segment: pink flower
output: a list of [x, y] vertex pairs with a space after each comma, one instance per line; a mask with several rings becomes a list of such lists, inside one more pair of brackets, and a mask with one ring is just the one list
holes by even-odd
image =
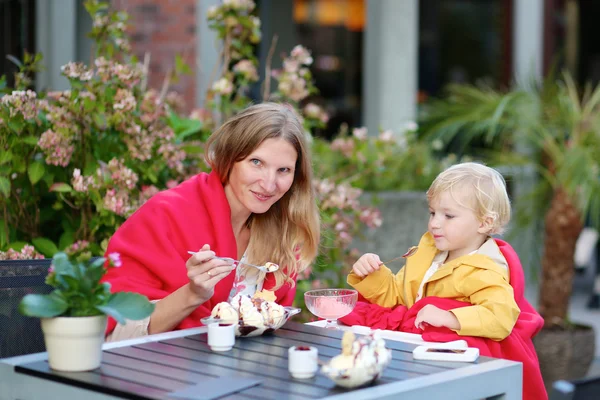
[[352, 133], [354, 137], [362, 141], [367, 139], [367, 136], [368, 132], [366, 127], [362, 127], [360, 128], [354, 128]]
[[116, 267], [120, 267], [123, 265], [122, 264], [119, 253], [114, 252], [109, 254], [108, 255], [109, 261], [111, 266]]
[[58, 166], [66, 167], [69, 163], [74, 149], [71, 138], [66, 137], [59, 133], [49, 129], [42, 134], [38, 142], [39, 147], [43, 150], [46, 156], [46, 163]]

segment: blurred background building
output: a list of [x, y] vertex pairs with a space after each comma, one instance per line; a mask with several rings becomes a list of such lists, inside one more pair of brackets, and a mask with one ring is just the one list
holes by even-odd
[[[380, 128], [399, 130], [404, 123], [415, 119], [419, 102], [440, 94], [447, 83], [485, 81], [497, 87], [540, 78], [554, 67], [566, 67], [577, 76], [580, 83], [600, 81], [600, 45], [594, 39], [594, 20], [600, 13], [600, 3], [596, 1], [574, 0], [257, 0], [257, 12], [262, 21], [263, 38], [258, 55], [264, 67], [273, 36], [277, 34], [278, 40], [272, 63], [276, 68], [280, 63], [280, 55], [299, 43], [311, 49], [314, 60], [312, 68], [320, 94], [309, 99], [326, 107], [331, 117], [329, 128], [321, 135], [332, 136], [343, 122], [352, 126], [368, 126], [372, 132]], [[193, 67], [194, 72], [173, 85], [182, 94], [190, 109], [201, 105], [218, 55], [214, 38], [205, 21], [206, 11], [220, 0], [112, 0], [113, 6], [130, 13], [133, 50], [140, 59], [150, 56], [150, 84], [159, 88], [178, 53]], [[93, 25], [80, 0], [0, 0], [0, 74], [11, 76], [17, 66], [6, 55], [21, 58], [24, 50], [43, 52], [47, 69], [37, 75], [36, 85], [40, 88], [62, 89], [68, 84], [60, 75], [60, 66], [71, 60], [90, 62], [92, 49], [86, 34]]]

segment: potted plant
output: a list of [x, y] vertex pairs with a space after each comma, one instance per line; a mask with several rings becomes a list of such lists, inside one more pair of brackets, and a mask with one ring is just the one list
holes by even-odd
[[[527, 216], [524, 222], [544, 221], [538, 308], [545, 322], [543, 330], [533, 339], [546, 385], [558, 379], [571, 379], [585, 376], [594, 356], [595, 336], [592, 327], [575, 324], [569, 321], [567, 316], [574, 273], [574, 257], [576, 242], [582, 230], [584, 219], [588, 218], [596, 228], [600, 225], [600, 177], [599, 170], [600, 150], [600, 87], [587, 86], [580, 92], [569, 73], [564, 73], [561, 79], [548, 78], [537, 87], [503, 92], [486, 87], [467, 85], [450, 86], [447, 97], [433, 103], [423, 119], [431, 140], [442, 140], [446, 145], [459, 146], [476, 143], [488, 145], [488, 151], [478, 153], [488, 155], [489, 161], [505, 165], [531, 165], [539, 174], [540, 182], [517, 210], [517, 217]], [[515, 152], [514, 148], [519, 141], [526, 152]], [[490, 146], [497, 151], [489, 151]]]
[[19, 304], [19, 311], [26, 316], [41, 318], [41, 325], [44, 337], [50, 368], [63, 371], [84, 371], [94, 369], [100, 365], [107, 315], [124, 324], [127, 320], [139, 320], [147, 317], [154, 311], [154, 305], [145, 297], [139, 294], [126, 292], [110, 293], [110, 284], [100, 282], [107, 268], [118, 268], [121, 264], [119, 254], [110, 254], [108, 258], [90, 258], [89, 254], [69, 255], [60, 251], [53, 256], [46, 283], [55, 289], [49, 294], [27, 294]]

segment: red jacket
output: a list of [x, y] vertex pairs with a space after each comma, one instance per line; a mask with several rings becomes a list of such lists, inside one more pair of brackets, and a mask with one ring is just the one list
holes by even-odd
[[[230, 208], [222, 185], [215, 172], [209, 174], [201, 173], [172, 189], [161, 192], [154, 196], [138, 210], [118, 229], [109, 242], [107, 254], [116, 252], [121, 255], [122, 267], [109, 269], [103, 280], [110, 283], [112, 292], [127, 291], [141, 293], [151, 300], [162, 299], [189, 282], [185, 263], [189, 257], [188, 250], [197, 251], [205, 244], [209, 244], [212, 250], [219, 256], [237, 258], [237, 247], [231, 223]], [[201, 326], [200, 319], [209, 315], [212, 309], [218, 302], [227, 301], [235, 276], [235, 270], [216, 285], [213, 297], [196, 309], [175, 328], [180, 329]], [[295, 294], [295, 287], [285, 284], [275, 292], [278, 304], [291, 305]], [[263, 287], [267, 289], [274, 287], [275, 281], [273, 274], [267, 274]], [[106, 334], [111, 333], [117, 322], [109, 318]]]
[[422, 334], [423, 341], [446, 342], [461, 339], [466, 340], [469, 346], [479, 348], [481, 355], [512, 360], [523, 363], [523, 400], [544, 400], [548, 398], [543, 382], [539, 366], [539, 362], [531, 339], [536, 335], [543, 326], [543, 319], [524, 297], [525, 283], [523, 270], [517, 254], [509, 244], [499, 239], [495, 239], [508, 264], [510, 272], [510, 283], [514, 290], [515, 300], [521, 311], [518, 319], [510, 335], [502, 341], [496, 341], [480, 337], [460, 336], [455, 332], [447, 328], [439, 328], [428, 326], [423, 330], [415, 327], [414, 322], [418, 311], [428, 304], [432, 304], [440, 308], [448, 310], [459, 307], [469, 306], [470, 304], [450, 299], [435, 297], [426, 297], [417, 302], [409, 310], [404, 306], [398, 306], [394, 308], [385, 308], [377, 305], [359, 301], [353, 312], [340, 320], [346, 324], [368, 326], [379, 329], [397, 330], [412, 333]]

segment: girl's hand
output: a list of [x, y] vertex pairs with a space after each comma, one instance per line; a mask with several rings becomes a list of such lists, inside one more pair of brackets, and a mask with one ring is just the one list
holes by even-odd
[[236, 267], [230, 262], [217, 258], [214, 252], [210, 250], [210, 246], [206, 243], [198, 252], [190, 257], [186, 262], [187, 272], [190, 288], [195, 295], [199, 298], [198, 304], [205, 302], [214, 295], [214, 289], [217, 283], [227, 276]]
[[353, 273], [359, 277], [363, 278], [372, 273], [380, 269], [381, 261], [379, 256], [375, 254], [371, 253], [366, 253], [359, 258], [355, 263], [352, 268]]
[[455, 315], [449, 311], [444, 310], [430, 304], [428, 304], [421, 309], [418, 313], [415, 320], [415, 326], [420, 329], [424, 329], [425, 325], [423, 324], [428, 324], [435, 327], [446, 327], [453, 330], [460, 330], [461, 326]]

